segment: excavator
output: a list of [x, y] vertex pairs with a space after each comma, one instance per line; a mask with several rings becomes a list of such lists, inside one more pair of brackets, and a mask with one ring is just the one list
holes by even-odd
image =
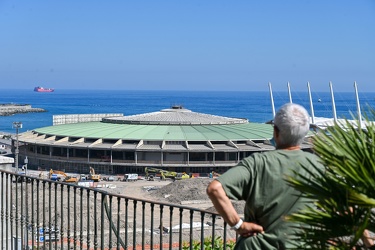
[[93, 167], [90, 167], [90, 173], [88, 177], [89, 180], [93, 180], [95, 182], [99, 182], [101, 178], [101, 176], [100, 175], [95, 173], [95, 171]]
[[169, 178], [176, 180], [186, 179], [190, 178], [190, 176], [184, 172], [180, 173], [172, 171], [163, 170], [163, 169], [154, 168], [150, 168], [146, 167], [145, 170], [146, 175], [146, 179], [150, 179], [150, 173], [160, 174], [160, 175], [162, 179]]
[[78, 182], [79, 178], [72, 176], [68, 176], [65, 172], [57, 170], [50, 169], [49, 174], [49, 179], [52, 180], [57, 181], [61, 181], [62, 176], [63, 178], [62, 182], [70, 182], [70, 183], [74, 182]]

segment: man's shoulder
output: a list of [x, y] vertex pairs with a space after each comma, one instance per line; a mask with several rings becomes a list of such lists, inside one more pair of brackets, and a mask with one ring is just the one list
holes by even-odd
[[241, 165], [247, 166], [251, 166], [258, 165], [256, 166], [267, 165], [272, 161], [281, 162], [289, 161], [296, 162], [308, 162], [315, 163], [319, 164], [319, 157], [312, 153], [300, 150], [271, 150], [273, 151], [256, 152], [245, 158], [243, 160]]
[[318, 156], [312, 153], [300, 150], [274, 150], [272, 151], [258, 152], [254, 153], [246, 158], [244, 159], [243, 164], [246, 165], [267, 165], [274, 161], [279, 162], [283, 162], [287, 161], [298, 162], [313, 163], [320, 164], [320, 161]]
[[[259, 158], [269, 158], [278, 157], [282, 157], [286, 155], [302, 155], [300, 156], [306, 155], [304, 154], [308, 152], [305, 152], [301, 150], [283, 150], [277, 149], [279, 150], [274, 150], [259, 152], [255, 152], [248, 157], [256, 159]], [[311, 153], [307, 153], [309, 154], [311, 154]]]
[[276, 151], [281, 151], [279, 150], [273, 150], [271, 151], [255, 152], [243, 159], [244, 162], [249, 163], [250, 161], [250, 163], [254, 162], [263, 161], [267, 159], [271, 159], [276, 157], [277, 158], [279, 154], [280, 153]]
[[253, 153], [247, 157], [242, 160], [242, 164], [239, 164], [247, 167], [251, 167], [251, 169], [256, 168], [262, 167], [268, 164], [269, 162], [278, 161], [278, 158], [282, 156], [276, 151], [280, 151], [278, 150], [273, 150], [271, 151], [257, 152]]

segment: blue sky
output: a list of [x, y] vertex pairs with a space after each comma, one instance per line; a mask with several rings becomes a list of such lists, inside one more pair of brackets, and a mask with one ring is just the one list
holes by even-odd
[[75, 0], [53, 1], [0, 0], [0, 88], [30, 89], [38, 85], [63, 89], [185, 90], [268, 91], [268, 82], [272, 82], [273, 90], [286, 90], [286, 83], [290, 82], [293, 90], [305, 91], [307, 80], [314, 91], [329, 91], [329, 80], [337, 91], [353, 91], [353, 82], [357, 80], [359, 91], [375, 92], [375, 0], [337, 0], [233, 1], [211, 0], [203, 1], [192, 0], [188, 1], [146, 0], [79, 1]]

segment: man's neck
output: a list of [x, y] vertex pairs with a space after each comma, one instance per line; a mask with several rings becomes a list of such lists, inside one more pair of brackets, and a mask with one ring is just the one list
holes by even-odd
[[299, 150], [302, 148], [299, 146], [290, 146], [288, 147], [282, 148], [278, 148], [276, 149], [283, 150]]

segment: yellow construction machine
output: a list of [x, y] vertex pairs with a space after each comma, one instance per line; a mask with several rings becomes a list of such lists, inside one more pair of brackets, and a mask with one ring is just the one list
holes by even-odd
[[70, 182], [70, 183], [74, 182], [74, 183], [79, 181], [79, 178], [78, 178], [74, 176], [70, 176], [68, 175], [64, 172], [63, 171], [50, 169], [49, 174], [49, 179], [52, 180], [57, 181]]
[[99, 182], [101, 178], [101, 176], [100, 175], [95, 173], [95, 171], [93, 167], [90, 167], [90, 173], [88, 177], [89, 180], [93, 180], [95, 182]]
[[185, 179], [189, 179], [190, 177], [190, 175], [184, 172], [180, 173], [177, 173], [174, 179], [178, 180]]
[[163, 169], [154, 168], [150, 168], [146, 167], [145, 170], [146, 175], [146, 179], [149, 179], [150, 175], [150, 173], [160, 174], [160, 178], [164, 179], [166, 178], [170, 178], [176, 180], [186, 179], [190, 178], [190, 176], [184, 172], [180, 173], [172, 171], [163, 170]]

